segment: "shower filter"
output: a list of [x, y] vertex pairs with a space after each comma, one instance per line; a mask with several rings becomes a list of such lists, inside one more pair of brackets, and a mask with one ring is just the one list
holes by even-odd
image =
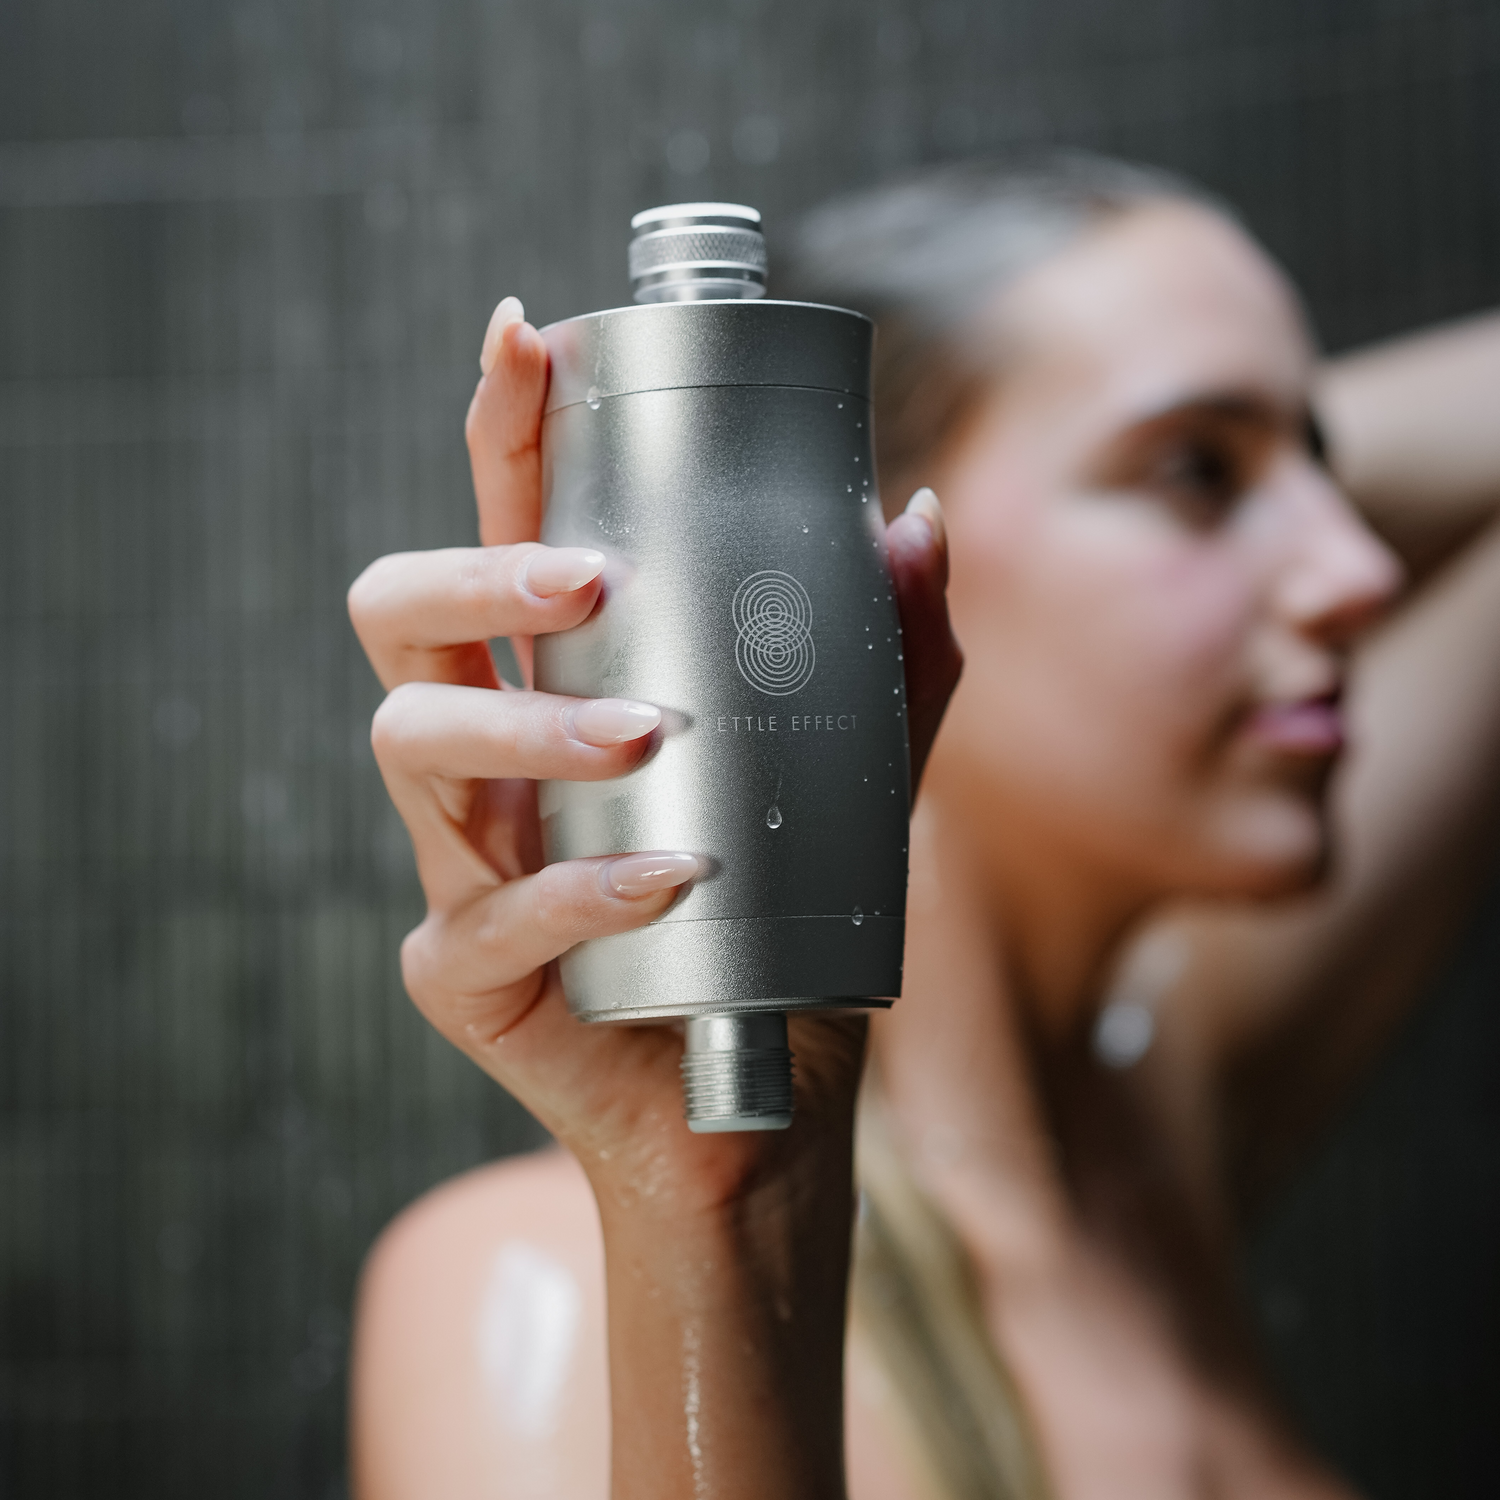
[[637, 214], [629, 260], [636, 305], [590, 314], [543, 328], [552, 368], [543, 432], [546, 544], [597, 548], [607, 554], [602, 604], [580, 628], [536, 639], [536, 685], [549, 693], [648, 700], [665, 716], [652, 752], [632, 774], [605, 783], [544, 783], [540, 803], [549, 861], [662, 848], [698, 853], [705, 870], [660, 919], [636, 931], [579, 944], [560, 961], [571, 1010], [588, 1023], [686, 1019], [683, 1077], [687, 1121], [694, 1131], [777, 1129], [791, 1124], [793, 1093], [786, 1013], [888, 1005], [901, 988], [909, 785], [901, 633], [888, 573], [872, 452], [869, 377], [872, 324], [849, 310], [765, 299], [766, 254], [755, 209], [697, 202]]

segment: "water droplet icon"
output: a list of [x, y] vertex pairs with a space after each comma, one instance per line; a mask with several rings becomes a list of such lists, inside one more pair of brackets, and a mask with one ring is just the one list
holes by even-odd
[[782, 826], [783, 816], [778, 806], [772, 805], [767, 812], [765, 820], [767, 827], [773, 830]]
[[854, 907], [850, 918], [855, 926], [861, 925], [864, 919], [864, 915], [860, 907]]
[[597, 410], [601, 407], [601, 394], [597, 386], [591, 386], [587, 392], [586, 401], [590, 409]]

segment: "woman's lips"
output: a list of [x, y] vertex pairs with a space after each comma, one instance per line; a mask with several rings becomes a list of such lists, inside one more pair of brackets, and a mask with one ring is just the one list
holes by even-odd
[[1311, 756], [1329, 756], [1338, 754], [1345, 746], [1344, 720], [1338, 696], [1328, 696], [1291, 702], [1265, 704], [1253, 712], [1248, 723], [1248, 731], [1257, 743], [1282, 753]]

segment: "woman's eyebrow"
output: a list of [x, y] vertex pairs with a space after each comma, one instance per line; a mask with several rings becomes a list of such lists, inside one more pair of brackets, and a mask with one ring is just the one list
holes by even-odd
[[1304, 405], [1293, 409], [1259, 392], [1241, 391], [1209, 392], [1176, 400], [1140, 415], [1128, 424], [1124, 431], [1131, 432], [1159, 426], [1170, 426], [1200, 418], [1260, 426], [1282, 426], [1301, 431], [1311, 415]]
[[1196, 429], [1239, 429], [1263, 437], [1295, 421], [1300, 428], [1301, 416], [1293, 418], [1276, 403], [1260, 395], [1235, 392], [1185, 398], [1141, 414], [1114, 431], [1097, 449], [1095, 463], [1107, 468], [1143, 454], [1155, 440]]
[[1307, 441], [1315, 456], [1313, 414], [1304, 406], [1292, 407], [1262, 392], [1233, 390], [1202, 393], [1178, 399], [1136, 417], [1103, 441], [1086, 467], [1096, 480], [1118, 484], [1135, 466], [1149, 458], [1160, 442], [1194, 434], [1216, 433], [1233, 441], [1251, 441], [1261, 450], [1279, 434]]

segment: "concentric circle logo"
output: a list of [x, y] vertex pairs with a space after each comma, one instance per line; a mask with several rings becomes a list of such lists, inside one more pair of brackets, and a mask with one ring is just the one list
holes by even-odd
[[766, 694], [776, 696], [790, 695], [805, 686], [813, 674], [816, 657], [811, 631], [812, 606], [808, 593], [795, 578], [784, 572], [769, 570], [755, 573], [741, 582], [733, 598], [732, 615], [737, 632], [736, 663], [747, 684]]

